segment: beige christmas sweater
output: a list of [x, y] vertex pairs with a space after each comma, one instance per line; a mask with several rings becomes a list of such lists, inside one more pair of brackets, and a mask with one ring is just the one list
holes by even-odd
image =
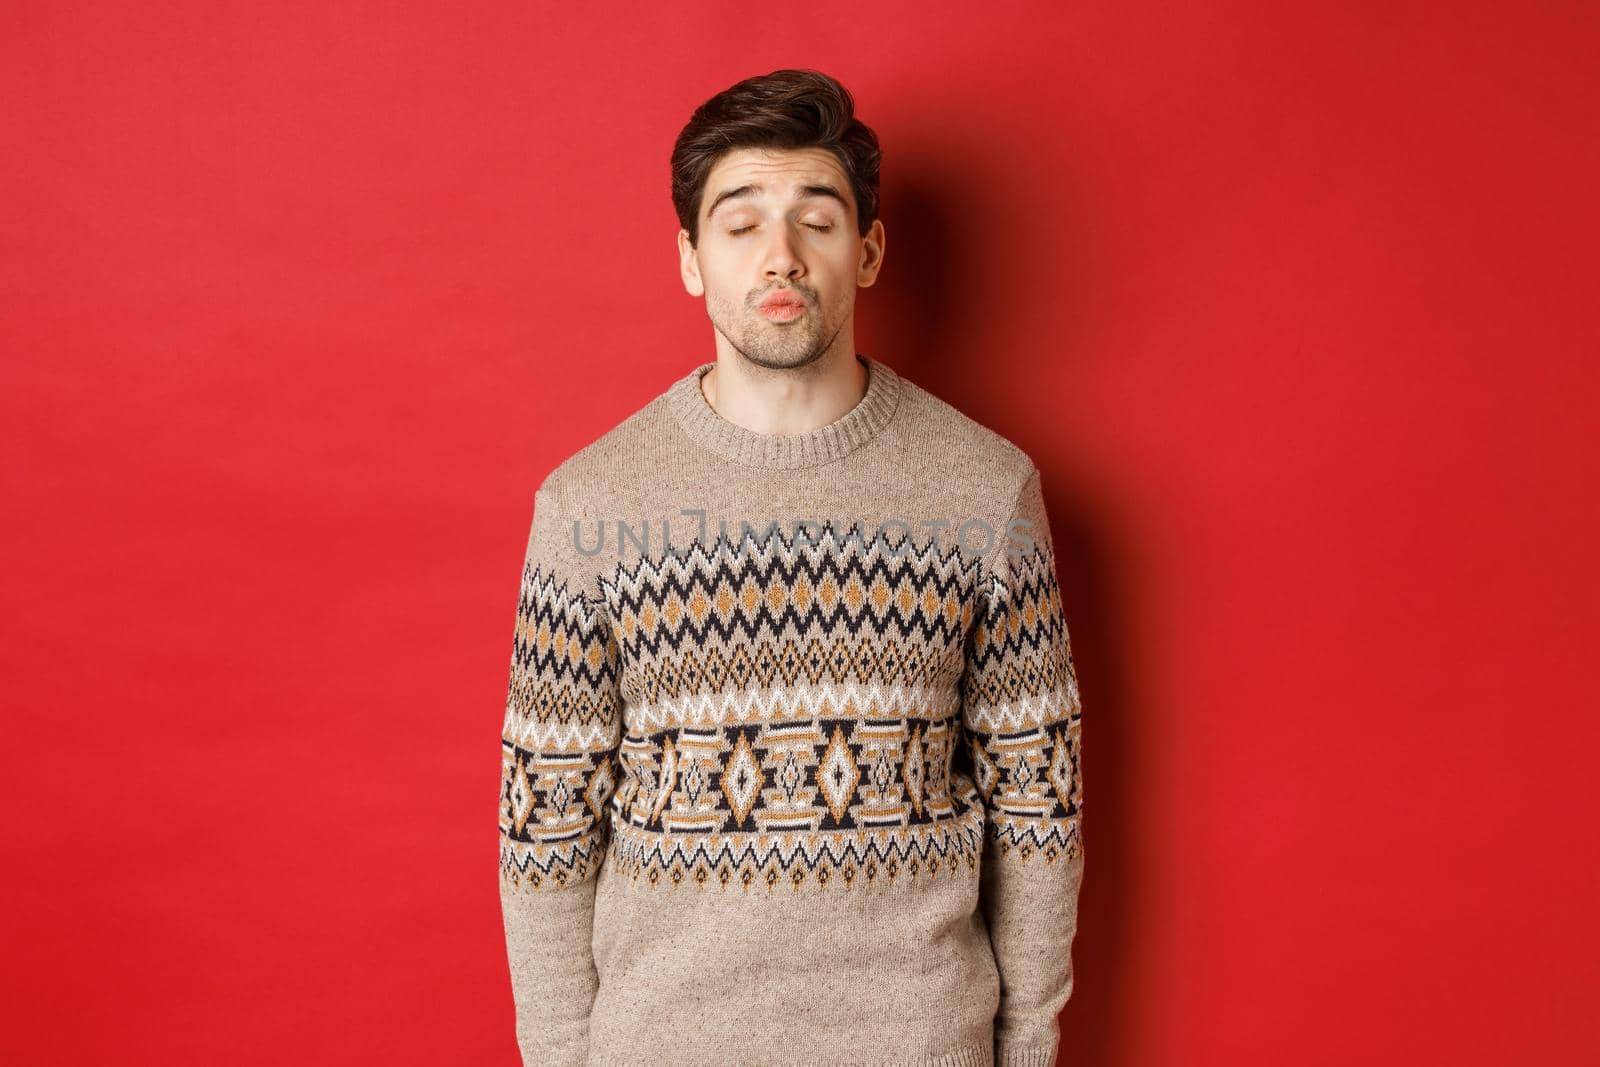
[[865, 396], [838, 421], [804, 434], [758, 435], [718, 416], [699, 389], [705, 362], [550, 473], [538, 488], [521, 581], [503, 737], [499, 821], [499, 880], [520, 1050], [526, 1067], [675, 1067], [873, 1065], [1047, 1067], [1056, 1061], [1058, 1014], [1073, 989], [1072, 949], [1082, 871], [1079, 698], [1038, 470], [1024, 451], [874, 359], [858, 355], [869, 375]]

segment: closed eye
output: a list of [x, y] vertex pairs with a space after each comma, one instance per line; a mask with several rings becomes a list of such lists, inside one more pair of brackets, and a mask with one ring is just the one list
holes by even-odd
[[[834, 228], [830, 225], [825, 225], [803, 224], [808, 228], [818, 232], [825, 233], [829, 232]], [[729, 235], [739, 235], [754, 229], [754, 224], [734, 229], [728, 231]]]

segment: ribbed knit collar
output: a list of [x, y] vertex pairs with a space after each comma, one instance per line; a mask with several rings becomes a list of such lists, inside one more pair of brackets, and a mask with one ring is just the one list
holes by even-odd
[[866, 391], [856, 406], [831, 423], [807, 432], [794, 434], [760, 434], [729, 421], [712, 408], [701, 390], [701, 378], [715, 366], [715, 361], [703, 363], [672, 384], [667, 391], [668, 405], [689, 436], [708, 449], [740, 464], [767, 469], [797, 469], [817, 466], [843, 457], [874, 438], [892, 419], [900, 399], [902, 379], [888, 366], [868, 356], [856, 354], [868, 373]]

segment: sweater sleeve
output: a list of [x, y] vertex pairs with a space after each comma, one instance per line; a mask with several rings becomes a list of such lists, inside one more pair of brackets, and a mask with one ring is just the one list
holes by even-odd
[[987, 820], [978, 900], [988, 928], [1001, 986], [995, 1033], [996, 1067], [1053, 1067], [1059, 1033], [1058, 1015], [1072, 992], [1072, 951], [1083, 866], [1081, 838], [1080, 709], [1076, 677], [1055, 569], [1055, 560], [1038, 470], [1033, 467], [1020, 490], [1007, 529], [998, 532], [1002, 546], [987, 576], [983, 613], [973, 632], [962, 692], [964, 734]]
[[522, 569], [504, 724], [499, 812], [499, 888], [515, 1007], [517, 1040], [524, 1063], [532, 1067], [578, 1067], [587, 1061], [590, 1013], [599, 984], [591, 948], [596, 880], [609, 840], [608, 803], [616, 784], [621, 723], [616, 644], [598, 598], [585, 579], [562, 563], [558, 508], [542, 486], [535, 498], [535, 517]]

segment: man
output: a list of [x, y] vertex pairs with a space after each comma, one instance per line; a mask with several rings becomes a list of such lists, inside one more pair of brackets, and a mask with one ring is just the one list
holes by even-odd
[[500, 886], [521, 1051], [525, 1065], [1052, 1065], [1073, 975], [1070, 958], [1082, 871], [1078, 692], [1037, 466], [1019, 448], [853, 347], [854, 292], [876, 281], [886, 242], [878, 211], [879, 144], [838, 82], [814, 71], [784, 70], [738, 83], [698, 109], [676, 142], [672, 162], [682, 280], [711, 317], [717, 354], [552, 471], [538, 489], [522, 578], [502, 751]]

